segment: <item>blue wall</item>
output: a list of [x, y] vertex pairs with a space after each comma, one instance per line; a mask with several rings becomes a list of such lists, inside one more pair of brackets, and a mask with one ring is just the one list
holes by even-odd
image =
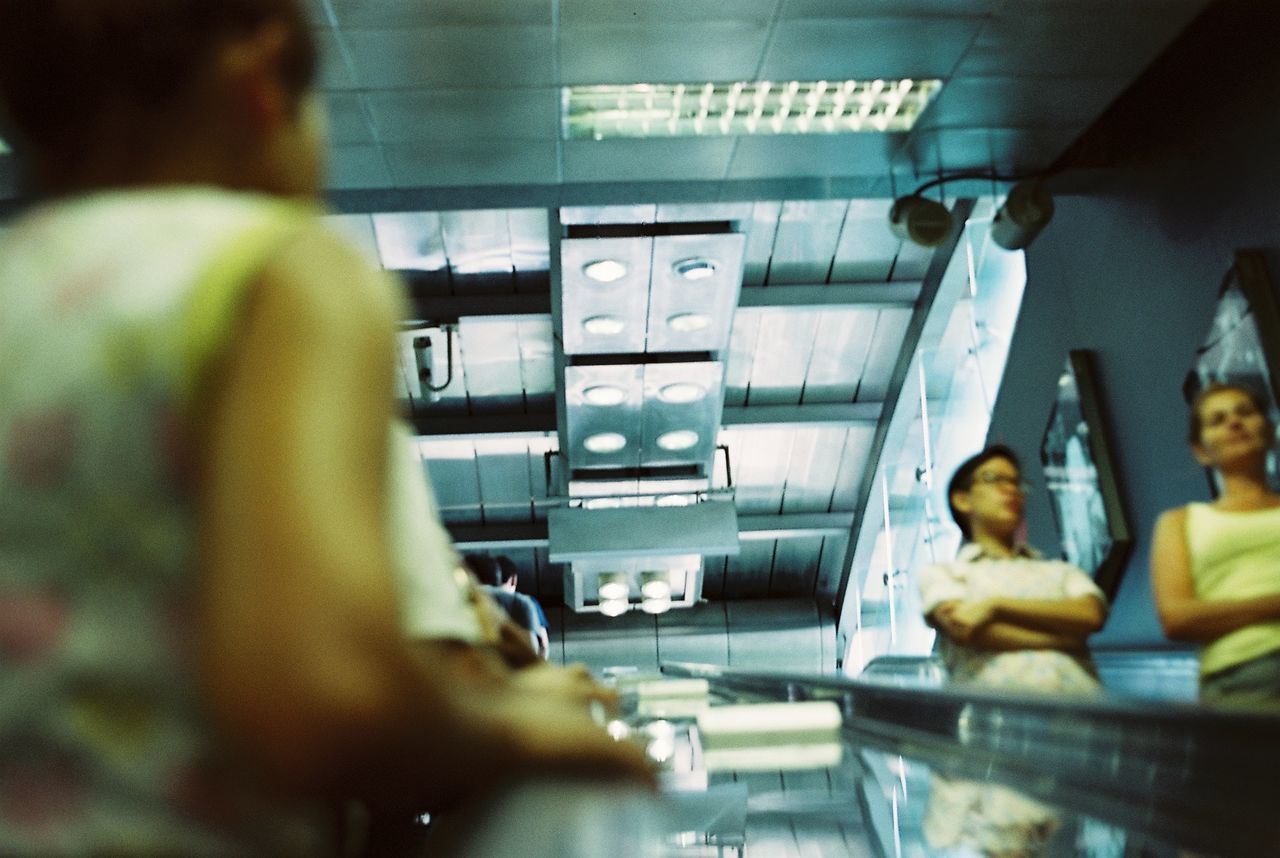
[[[1274, 252], [1280, 245], [1280, 65], [1273, 50], [1256, 52], [1257, 39], [1232, 46], [1212, 33], [1168, 63], [1117, 105], [1124, 118], [1107, 129], [1103, 141], [1111, 166], [1059, 179], [1055, 218], [1029, 250], [1027, 291], [990, 435], [1021, 451], [1030, 478], [1043, 488], [1037, 455], [1057, 377], [1071, 348], [1094, 349], [1122, 492], [1136, 542], [1106, 629], [1092, 640], [1096, 648], [1165, 644], [1154, 614], [1148, 579], [1150, 533], [1162, 509], [1207, 497], [1207, 487], [1184, 442], [1186, 414], [1179, 388], [1206, 333], [1218, 290], [1236, 248], [1262, 248]], [[1028, 502], [1031, 541], [1050, 554], [1058, 550], [1051, 512], [1042, 488]], [[1280, 277], [1273, 254], [1272, 281]]]

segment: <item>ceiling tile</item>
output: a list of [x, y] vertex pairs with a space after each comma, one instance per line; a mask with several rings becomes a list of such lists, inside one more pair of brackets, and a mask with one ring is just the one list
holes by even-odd
[[387, 91], [371, 93], [367, 97], [375, 128], [382, 143], [406, 143], [429, 139], [556, 139], [559, 134], [559, 93], [556, 89], [407, 91]]
[[691, 179], [718, 179], [724, 175], [733, 149], [733, 138], [674, 139], [656, 139], [587, 141], [565, 141], [564, 147], [565, 180], [587, 182]]
[[350, 146], [332, 146], [329, 150], [329, 175], [326, 187], [332, 189], [388, 188], [392, 186], [392, 178], [378, 148], [372, 145], [352, 145]]
[[550, 27], [477, 27], [444, 26], [422, 29], [388, 30], [354, 30], [343, 34], [353, 61], [357, 83], [364, 88], [452, 87], [458, 88], [508, 87], [513, 86], [544, 87], [553, 85], [552, 31]]
[[935, 170], [996, 170], [1002, 173], [1021, 173], [1042, 170], [1052, 163], [1080, 133], [1080, 126], [1068, 125], [1059, 127], [947, 129], [923, 129], [912, 135], [909, 152], [917, 164], [929, 165]]
[[765, 44], [768, 27], [760, 23], [719, 21], [687, 24], [637, 25], [564, 25], [561, 32], [561, 77], [564, 84], [655, 83], [750, 80], [755, 78]]
[[902, 134], [856, 133], [836, 135], [787, 135], [738, 138], [728, 175], [729, 179], [828, 176], [876, 176], [887, 174], [891, 157], [907, 136]]
[[781, 16], [784, 20], [808, 18], [867, 18], [895, 16], [981, 16], [989, 14], [1006, 0], [848, 0], [842, 3], [835, 3], [830, 0], [784, 0]]
[[322, 90], [345, 90], [354, 89], [356, 85], [337, 33], [328, 29], [315, 29], [313, 33], [319, 56], [318, 88]]
[[485, 0], [481, 3], [470, 0], [430, 0], [426, 2], [407, 2], [403, 0], [330, 0], [340, 27], [349, 29], [366, 28], [380, 29], [417, 28], [435, 25], [533, 25], [550, 26], [552, 5], [548, 0]]
[[360, 94], [348, 92], [327, 92], [322, 95], [328, 117], [328, 132], [329, 140], [332, 145], [344, 145], [371, 144], [375, 141]]
[[565, 26], [644, 23], [669, 24], [675, 22], [746, 21], [768, 22], [773, 16], [778, 0], [736, 0], [732, 3], [725, 3], [720, 0], [646, 0], [634, 3], [602, 2], [598, 0], [560, 0], [560, 17]]
[[981, 26], [982, 19], [948, 18], [915, 19], [901, 17], [858, 20], [835, 19], [784, 21], [779, 23], [767, 55], [761, 77], [772, 80], [834, 80], [853, 79], [949, 77]]
[[956, 71], [956, 75], [1120, 76], [1131, 78], [1145, 68], [1172, 38], [1186, 25], [1197, 10], [1193, 6], [1163, 5], [1156, 15], [1152, 9], [1127, 9], [1112, 3], [1101, 27], [1097, 8], [1060, 6], [1027, 14], [1024, 8], [1015, 6], [987, 24]]
[[1093, 121], [1127, 85], [1127, 79], [1112, 77], [1063, 77], [1030, 79], [1010, 77], [964, 77], [950, 80], [919, 122], [921, 128], [948, 127], [1020, 127], [1042, 125], [1059, 126], [1072, 124], [1084, 127]]
[[393, 177], [399, 186], [448, 186], [514, 184], [553, 184], [557, 177], [555, 144], [551, 142], [473, 139], [465, 141], [428, 141], [421, 144], [398, 144], [385, 146]]

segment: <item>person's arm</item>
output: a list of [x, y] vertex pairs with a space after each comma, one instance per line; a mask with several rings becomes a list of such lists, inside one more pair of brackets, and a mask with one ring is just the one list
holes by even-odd
[[[1002, 650], [1031, 649], [1057, 649], [1068, 650], [1081, 648], [1088, 631], [1077, 631], [1067, 623], [1065, 628], [1037, 628], [1028, 623], [1010, 621], [1000, 616], [998, 610], [1003, 602], [1032, 604], [1037, 607], [1057, 605], [1057, 601], [985, 599], [981, 600], [954, 600], [940, 604], [930, 614], [929, 619], [942, 632], [958, 642], [970, 645]], [[1097, 599], [1082, 596], [1097, 605]], [[1062, 600], [1073, 603], [1078, 600]]]
[[1157, 613], [1165, 633], [1170, 639], [1193, 642], [1209, 642], [1238, 629], [1257, 623], [1280, 620], [1280, 592], [1255, 598], [1207, 601], [1196, 596], [1186, 539], [1186, 508], [1166, 511], [1158, 520], [1155, 528], [1151, 557], [1151, 580]]
[[549, 643], [549, 634], [546, 626], [540, 626], [537, 631], [538, 654], [541, 659], [545, 660], [549, 659], [550, 648]]
[[1106, 618], [1106, 609], [1099, 599], [1090, 594], [1079, 597], [1049, 600], [1000, 597], [991, 600], [991, 611], [994, 619], [1032, 630], [1064, 635], [1081, 640], [1102, 628]]
[[426, 807], [473, 794], [511, 771], [548, 767], [642, 773], [642, 757], [596, 730], [584, 706], [557, 698], [534, 699], [491, 670], [475, 670], [456, 645], [440, 642], [417, 650], [402, 638], [384, 514], [394, 298], [347, 248], [317, 229], [278, 254], [268, 265], [249, 299], [235, 339], [201, 392], [205, 407], [196, 415], [202, 483], [197, 505], [201, 591], [195, 636], [202, 689], [214, 719], [266, 773], [300, 789], [371, 792]]
[[1033, 629], [1020, 625], [994, 619], [973, 632], [966, 641], [968, 645], [1003, 651], [1052, 649], [1051, 650], [1077, 650], [1083, 647], [1083, 640], [1075, 635], [1065, 634]]

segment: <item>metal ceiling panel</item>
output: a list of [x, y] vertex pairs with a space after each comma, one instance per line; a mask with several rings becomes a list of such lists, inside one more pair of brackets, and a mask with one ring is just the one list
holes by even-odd
[[739, 137], [727, 175], [728, 179], [760, 179], [784, 176], [804, 176], [812, 174], [814, 164], [823, 164], [824, 179], [888, 174], [887, 156], [896, 150], [905, 134], [864, 132], [852, 134], [760, 135]]
[[331, 5], [337, 20], [342, 27], [354, 29], [380, 29], [459, 25], [551, 25], [551, 6], [544, 0], [486, 0], [482, 5], [470, 0], [433, 0], [429, 3], [409, 2], [402, 0], [327, 0]]
[[[774, 551], [777, 543], [769, 540], [741, 542], [741, 551], [738, 556], [728, 558], [725, 576], [723, 597], [728, 601], [743, 599], [761, 599], [769, 596]], [[735, 627], [731, 622], [731, 657], [733, 644], [733, 631]]]
[[734, 429], [721, 431], [721, 440], [729, 447], [733, 473], [733, 485], [735, 489], [735, 501], [741, 514], [760, 513], [776, 514], [780, 512], [794, 434], [793, 430], [757, 429]]
[[818, 565], [818, 572], [815, 584], [815, 594], [828, 599], [834, 603], [843, 569], [843, 562], [849, 539], [848, 535], [839, 537], [824, 537]]
[[511, 236], [506, 210], [478, 210], [473, 211], [446, 212], [441, 214], [441, 227], [450, 270], [456, 277], [477, 274], [510, 273], [514, 270], [511, 252]]
[[848, 430], [835, 428], [795, 428], [793, 435], [792, 447], [781, 510], [783, 514], [794, 513], [825, 512], [829, 509], [836, 482], [840, 461], [845, 445]]
[[439, 212], [376, 214], [371, 217], [383, 266], [391, 270], [443, 271], [448, 267]]
[[778, 23], [759, 77], [768, 80], [826, 80], [900, 78], [948, 78], [984, 23], [983, 18], [904, 16], [853, 19], [785, 20]]
[[461, 341], [467, 392], [474, 410], [501, 411], [523, 411], [522, 358], [519, 337], [520, 317], [463, 317], [459, 323], [457, 340]]
[[[684, 507], [651, 506], [614, 509], [588, 509], [584, 507], [563, 507], [547, 510], [549, 558], [556, 562], [604, 562], [607, 568], [625, 568], [625, 563], [638, 558], [659, 558], [674, 554], [687, 555], [732, 556], [740, 551], [736, 507], [726, 500], [711, 500]], [[654, 568], [650, 565], [636, 568]]]
[[[646, 352], [688, 352], [705, 351], [717, 354], [725, 350], [728, 344], [734, 312], [738, 302], [745, 237], [739, 234], [660, 236], [653, 240], [651, 281]], [[689, 279], [679, 273], [679, 268], [699, 261], [710, 262], [715, 266], [710, 275], [702, 279]], [[704, 273], [706, 269], [696, 269], [694, 273]]]
[[424, 461], [424, 467], [431, 481], [438, 506], [444, 519], [448, 521], [479, 519], [481, 499], [479, 477], [474, 443], [469, 441], [451, 440], [446, 441], [421, 439], [417, 442]]
[[318, 79], [319, 89], [326, 91], [343, 90], [352, 90], [357, 88], [352, 67], [347, 61], [345, 52], [337, 32], [328, 28], [311, 30], [316, 43], [320, 62]]
[[736, 203], [706, 203], [662, 204], [658, 206], [657, 221], [661, 223], [678, 222], [701, 222], [724, 221], [743, 224], [744, 228], [751, 222], [755, 206], [749, 202]]
[[370, 124], [368, 113], [362, 101], [365, 96], [352, 92], [327, 92], [322, 95], [328, 122], [327, 135], [329, 144], [335, 145], [374, 144], [377, 140]]
[[897, 362], [901, 345], [913, 313], [908, 310], [881, 310], [879, 314], [870, 353], [857, 394], [858, 401], [882, 401], [887, 393], [889, 381]]
[[[653, 239], [642, 238], [566, 239], [561, 240], [562, 338], [566, 355], [640, 353], [644, 351]], [[625, 274], [611, 283], [600, 283], [588, 278], [584, 272], [585, 265], [602, 260], [613, 260], [625, 265]], [[623, 326], [616, 333], [588, 331], [584, 326], [590, 318], [615, 320]]]
[[611, 24], [697, 22], [730, 20], [768, 22], [774, 14], [776, 0], [738, 0], [730, 5], [708, 0], [651, 0], [638, 4], [601, 3], [597, 0], [560, 0], [560, 12], [562, 21], [569, 25], [584, 24]]
[[[643, 418], [641, 466], [696, 464], [701, 474], [708, 474], [715, 449], [723, 402], [722, 386], [724, 365], [717, 362], [682, 362], [676, 363], [647, 364], [643, 368]], [[697, 441], [686, 449], [664, 449], [662, 440], [671, 432], [695, 431]], [[666, 392], [678, 386], [693, 386], [706, 392], [693, 402], [671, 402]]]
[[746, 403], [756, 344], [759, 334], [761, 313], [741, 310], [735, 313], [729, 345], [725, 377], [725, 406], [741, 406]]
[[[892, 3], [883, 3], [884, 11], [891, 11], [894, 15], [955, 17], [960, 16], [986, 16], [1003, 5], [1005, 0], [892, 0]], [[812, 18], [827, 19], [847, 17], [853, 18], [866, 17], [870, 11], [867, 3], [834, 3], [829, 0], [784, 0], [780, 15], [785, 20]]]
[[748, 405], [792, 405], [800, 402], [810, 357], [813, 351], [820, 313], [812, 311], [793, 311], [781, 312], [762, 310], [747, 398]]
[[654, 617], [638, 611], [629, 612], [618, 617], [607, 617], [597, 613], [581, 613], [565, 610], [564, 615], [565, 638], [564, 655], [566, 662], [583, 664], [598, 675], [609, 667], [620, 666], [633, 667], [641, 671], [656, 672], [659, 666], [657, 650], [656, 622]]
[[647, 224], [656, 222], [658, 206], [650, 203], [640, 205], [588, 206], [565, 207], [559, 210], [561, 224], [566, 225], [635, 224]]
[[867, 468], [875, 433], [875, 427], [851, 427], [847, 432], [844, 448], [839, 461], [836, 483], [832, 496], [830, 510], [854, 510], [858, 505], [858, 494], [860, 483]]
[[818, 563], [823, 541], [823, 537], [806, 537], [795, 539], [778, 541], [776, 548], [770, 585], [770, 595], [774, 597], [807, 596], [813, 594], [818, 574]]
[[804, 383], [803, 402], [808, 403], [851, 402], [855, 396], [869, 356], [879, 311], [855, 310], [828, 310], [819, 314], [813, 349]]
[[528, 442], [523, 440], [495, 439], [486, 438], [475, 441], [481, 497], [485, 521], [493, 523], [531, 521], [533, 517], [531, 506], [532, 490], [530, 479], [530, 459]]
[[831, 272], [831, 282], [879, 282], [888, 281], [901, 244], [889, 228], [888, 216], [893, 201], [889, 199], [856, 199], [849, 202]]
[[1028, 90], [1025, 79], [1017, 77], [958, 77], [950, 80], [919, 122], [921, 128], [948, 127], [1007, 127], [1043, 125], [1084, 127], [1094, 120], [1128, 84], [1128, 77], [1096, 76], [1091, 71], [1084, 76], [1040, 78], [1036, 90]]
[[763, 603], [739, 602], [726, 605], [730, 632], [730, 664], [750, 667], [761, 671], [778, 670], [797, 673], [821, 673], [824, 668], [821, 662], [822, 646], [820, 638], [822, 625], [816, 604], [808, 600], [788, 600]]
[[554, 33], [551, 27], [527, 26], [439, 26], [427, 28], [377, 30], [350, 29], [342, 32], [355, 72], [356, 83], [363, 89], [526, 87], [554, 87]]
[[545, 292], [549, 287], [550, 251], [550, 235], [549, 218], [547, 209], [510, 209], [507, 214], [511, 246], [512, 261], [515, 272], [517, 291], [534, 291]]
[[753, 205], [750, 223], [742, 225], [747, 229], [747, 242], [744, 255], [743, 285], [759, 285], [765, 283], [772, 254], [783, 204], [779, 202], [758, 202]]
[[782, 207], [770, 265], [768, 284], [802, 284], [825, 283], [834, 257], [848, 204], [845, 200], [786, 201]]
[[[688, 611], [670, 612], [657, 615], [658, 655], [660, 661], [688, 661], [698, 663], [728, 665], [727, 619], [723, 604], [701, 604]], [[704, 594], [706, 590], [706, 570], [704, 566]]]
[[356, 145], [332, 146], [328, 149], [329, 167], [326, 186], [332, 190], [358, 189], [362, 190], [390, 188], [394, 185], [391, 173], [378, 145]]
[[516, 331], [519, 345], [520, 367], [520, 379], [526, 399], [526, 406], [533, 412], [554, 406], [555, 381], [553, 331], [550, 317], [521, 317], [516, 323]]
[[561, 79], [566, 84], [615, 84], [751, 80], [757, 76], [768, 33], [768, 24], [758, 21], [717, 21], [676, 23], [665, 21], [661, 23], [583, 24], [564, 23], [560, 30]]

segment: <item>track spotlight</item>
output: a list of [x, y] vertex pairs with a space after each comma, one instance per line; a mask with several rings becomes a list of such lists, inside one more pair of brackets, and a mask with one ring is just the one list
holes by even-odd
[[990, 234], [993, 243], [1007, 250], [1018, 250], [1026, 248], [1052, 218], [1054, 207], [1051, 195], [1039, 181], [1031, 180], [1018, 183], [1011, 189], [1004, 203], [997, 212], [992, 223]]
[[901, 240], [909, 240], [924, 247], [935, 247], [943, 243], [952, 231], [952, 217], [947, 208], [939, 202], [916, 195], [910, 195], [895, 200], [889, 215], [891, 231]]

